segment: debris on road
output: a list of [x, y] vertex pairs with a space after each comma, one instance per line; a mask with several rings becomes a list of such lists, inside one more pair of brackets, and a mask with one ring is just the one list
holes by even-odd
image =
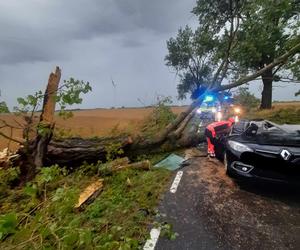
[[182, 162], [184, 162], [185, 159], [175, 154], [170, 154], [168, 157], [158, 163], [153, 167], [158, 168], [165, 168], [169, 170], [173, 171], [179, 168]]

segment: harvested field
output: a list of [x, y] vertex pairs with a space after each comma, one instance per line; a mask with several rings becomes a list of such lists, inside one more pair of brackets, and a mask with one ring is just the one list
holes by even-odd
[[[56, 119], [56, 127], [60, 129], [62, 128], [64, 129], [63, 133], [70, 136], [92, 137], [99, 136], [103, 136], [111, 133], [114, 128], [123, 129], [133, 129], [146, 117], [150, 114], [153, 108], [124, 108], [122, 109], [103, 109], [81, 110], [73, 112], [74, 116], [70, 119], [64, 120], [58, 117]], [[22, 122], [21, 118], [10, 115], [1, 115], [0, 119], [4, 119], [6, 121], [10, 124], [14, 125], [18, 124], [14, 121]], [[23, 139], [22, 138], [22, 130], [13, 130], [13, 137], [19, 140]], [[0, 136], [0, 150], [8, 146], [8, 141]], [[177, 114], [184, 111], [185, 107], [173, 107], [172, 111]], [[14, 151], [17, 147], [17, 143], [11, 143], [10, 148]], [[10, 129], [1, 129], [0, 131], [10, 135]]]
[[[153, 108], [131, 108], [109, 109], [100, 109], [80, 110], [73, 112], [74, 116], [70, 119], [64, 120], [61, 118], [57, 117], [56, 122], [56, 127], [59, 129], [63, 129], [62, 133], [66, 136], [74, 136], [89, 137], [104, 136], [111, 133], [116, 128], [120, 130], [128, 129], [133, 131], [140, 122], [152, 112]], [[294, 109], [296, 110], [300, 108], [300, 102], [277, 102], [273, 104], [273, 109], [264, 111], [254, 112], [255, 116], [263, 118], [263, 117], [268, 118], [274, 111], [278, 111], [282, 109]], [[0, 119], [3, 119], [10, 124], [16, 125], [15, 119], [16, 121], [21, 122], [21, 118], [10, 115], [0, 115]], [[22, 130], [13, 130], [13, 137], [21, 141], [22, 138]], [[8, 146], [8, 141], [0, 136], [0, 150]], [[177, 114], [185, 110], [186, 107], [183, 106], [179, 107], [173, 107], [172, 111]], [[13, 150], [17, 149], [17, 144], [12, 142], [9, 146]], [[10, 135], [10, 129], [0, 129], [1, 132], [5, 132], [5, 134]]]

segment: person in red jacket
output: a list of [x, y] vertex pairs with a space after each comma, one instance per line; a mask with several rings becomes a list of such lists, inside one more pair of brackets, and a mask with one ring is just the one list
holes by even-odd
[[230, 119], [226, 120], [214, 122], [208, 125], [205, 130], [205, 135], [207, 140], [208, 148], [208, 155], [211, 157], [215, 157], [215, 148], [214, 144], [217, 138], [223, 135], [225, 135], [229, 133], [232, 126], [235, 122], [235, 119], [233, 118], [228, 118]]

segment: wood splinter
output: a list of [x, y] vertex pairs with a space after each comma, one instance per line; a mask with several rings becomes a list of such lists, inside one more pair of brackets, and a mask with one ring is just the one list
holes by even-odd
[[82, 191], [79, 197], [78, 202], [75, 206], [75, 209], [79, 209], [83, 208], [84, 205], [92, 202], [100, 193], [103, 189], [103, 179], [99, 179], [91, 184], [85, 188], [83, 192]]

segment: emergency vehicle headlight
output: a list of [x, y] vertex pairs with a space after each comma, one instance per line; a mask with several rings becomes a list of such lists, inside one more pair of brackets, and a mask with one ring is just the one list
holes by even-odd
[[234, 108], [234, 112], [238, 114], [242, 111], [241, 110], [239, 107], [235, 107], [237, 108]]
[[200, 107], [199, 110], [198, 108], [196, 112], [198, 113], [196, 114], [201, 114], [202, 112]]
[[211, 95], [206, 95], [203, 101], [204, 102], [212, 102], [214, 99], [215, 98]]
[[249, 147], [241, 143], [235, 141], [229, 140], [228, 141], [228, 145], [233, 149], [236, 151], [241, 152], [239, 153], [248, 152], [253, 152], [253, 150]]

